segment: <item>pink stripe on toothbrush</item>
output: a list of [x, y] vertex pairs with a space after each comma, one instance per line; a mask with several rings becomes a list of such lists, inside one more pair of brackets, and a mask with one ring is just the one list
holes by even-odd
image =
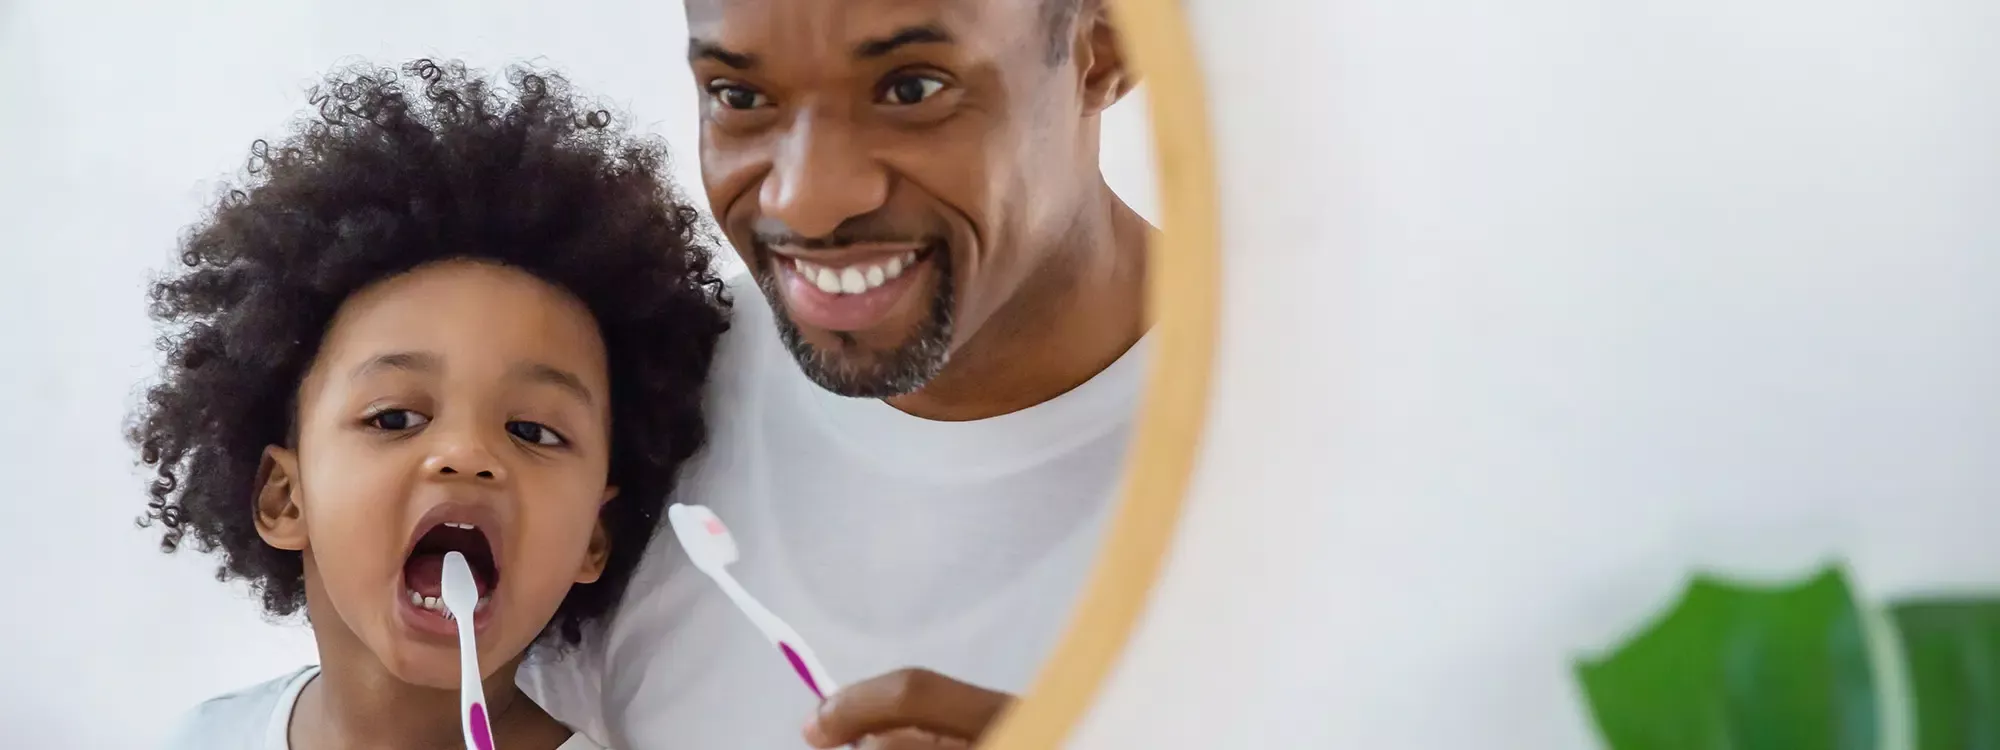
[[483, 707], [480, 703], [474, 703], [469, 707], [472, 739], [475, 750], [494, 750], [494, 745], [492, 740], [488, 723]]
[[795, 671], [803, 680], [820, 700], [825, 700], [826, 697], [799, 655], [787, 644], [780, 642], [779, 646]]

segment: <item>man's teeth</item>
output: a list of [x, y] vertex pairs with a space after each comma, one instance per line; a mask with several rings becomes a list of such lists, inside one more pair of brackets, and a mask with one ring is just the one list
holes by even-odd
[[[406, 592], [412, 604], [420, 608], [440, 613], [448, 619], [453, 619], [453, 616], [441, 597], [427, 597], [412, 589], [407, 589]], [[490, 593], [478, 599], [474, 612], [484, 611], [487, 607], [491, 597]]]
[[470, 523], [445, 522], [441, 525], [451, 528], [465, 530], [473, 530], [477, 527]]
[[872, 264], [848, 266], [838, 269], [818, 265], [802, 260], [794, 260], [796, 271], [823, 292], [830, 294], [859, 294], [876, 288], [898, 277], [915, 263], [917, 253], [913, 251], [886, 261]]

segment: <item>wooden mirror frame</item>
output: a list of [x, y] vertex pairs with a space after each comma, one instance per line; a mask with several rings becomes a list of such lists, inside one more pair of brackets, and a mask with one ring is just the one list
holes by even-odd
[[1220, 231], [1214, 165], [1202, 74], [1180, 0], [1110, 0], [1115, 23], [1147, 90], [1161, 212], [1161, 232], [1151, 239], [1148, 273], [1153, 349], [1133, 442], [1127, 455], [1118, 505], [1069, 627], [1033, 684], [980, 745], [983, 750], [1048, 750], [1062, 745], [1094, 702], [1125, 647], [1165, 560], [1180, 515], [1204, 425], [1218, 322], [1220, 291]]

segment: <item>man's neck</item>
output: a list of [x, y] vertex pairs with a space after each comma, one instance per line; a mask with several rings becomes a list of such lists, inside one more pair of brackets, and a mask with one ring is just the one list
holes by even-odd
[[975, 335], [956, 350], [944, 372], [916, 393], [887, 400], [893, 407], [915, 416], [942, 421], [969, 421], [1004, 415], [1049, 401], [1079, 386], [1113, 364], [1144, 335], [1149, 322], [1145, 311], [1148, 223], [1104, 185], [1098, 205], [1078, 223], [1078, 230], [1065, 239], [1079, 246], [1045, 270], [1049, 277], [1030, 280], [1028, 285], [1046, 292], [1016, 296], [990, 317]]

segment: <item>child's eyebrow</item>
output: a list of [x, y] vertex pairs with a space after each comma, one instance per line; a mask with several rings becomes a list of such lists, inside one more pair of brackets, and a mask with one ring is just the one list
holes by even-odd
[[387, 369], [420, 372], [430, 372], [441, 369], [441, 358], [433, 353], [423, 352], [395, 352], [380, 355], [367, 360], [353, 370], [349, 378], [358, 379], [377, 370]]
[[[595, 405], [595, 395], [579, 376], [567, 370], [540, 362], [523, 362], [512, 367], [508, 377], [514, 380], [531, 383], [552, 385], [571, 392], [587, 405]], [[371, 358], [355, 368], [350, 377], [357, 379], [380, 370], [397, 370], [421, 373], [435, 372], [442, 369], [443, 358], [431, 352], [412, 351], [387, 353]]]
[[580, 398], [587, 405], [594, 405], [594, 395], [578, 376], [566, 370], [542, 363], [529, 362], [514, 366], [511, 377], [529, 382], [553, 385], [569, 391]]

